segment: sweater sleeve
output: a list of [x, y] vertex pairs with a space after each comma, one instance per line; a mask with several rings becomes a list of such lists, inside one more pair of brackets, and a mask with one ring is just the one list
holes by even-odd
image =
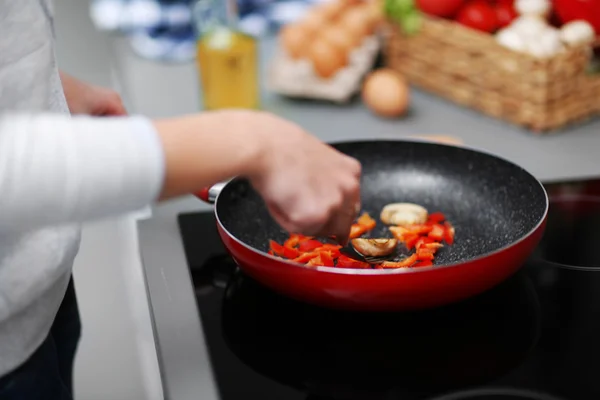
[[164, 177], [164, 155], [160, 140], [150, 121], [142, 117], [97, 118], [49, 115], [8, 115], [0, 117], [0, 231], [27, 230], [53, 225], [81, 222], [137, 210], [155, 201], [161, 189]]

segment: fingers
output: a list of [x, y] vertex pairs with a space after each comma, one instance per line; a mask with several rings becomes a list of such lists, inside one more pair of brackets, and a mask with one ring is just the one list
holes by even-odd
[[329, 220], [322, 230], [319, 232], [319, 236], [335, 236], [337, 241], [342, 245], [346, 245], [349, 239], [351, 227], [357, 216], [360, 210], [360, 187], [358, 179], [347, 181], [342, 188], [344, 199], [341, 206], [333, 211], [329, 216]]
[[107, 108], [107, 116], [124, 116], [128, 114], [123, 104], [120, 96], [116, 92], [111, 95], [111, 97], [108, 101]]
[[312, 187], [313, 193], [306, 188], [299, 193], [303, 194], [285, 199], [275, 199], [267, 202], [270, 213], [279, 224], [287, 231], [306, 235], [323, 237], [334, 236], [344, 246], [348, 241], [351, 227], [360, 209], [360, 164], [353, 161], [349, 167], [353, 171], [345, 170], [335, 183], [329, 179], [321, 183], [321, 188]]

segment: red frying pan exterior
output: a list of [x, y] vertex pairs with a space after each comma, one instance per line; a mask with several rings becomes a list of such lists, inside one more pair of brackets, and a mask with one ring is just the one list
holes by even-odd
[[[221, 221], [215, 207], [218, 232], [225, 246], [242, 270], [257, 281], [284, 295], [309, 303], [330, 308], [363, 311], [400, 311], [432, 308], [462, 300], [481, 293], [495, 286], [516, 272], [526, 261], [541, 240], [546, 224], [548, 203], [546, 196], [546, 207], [542, 217], [532, 225], [533, 229], [496, 250], [463, 261], [431, 267], [386, 270], [368, 269], [343, 269], [335, 267], [308, 267], [272, 256], [245, 243], [228, 231]], [[207, 202], [219, 202], [217, 195], [228, 184], [220, 184], [201, 191], [197, 196]]]
[[510, 247], [480, 258], [456, 265], [415, 269], [401, 269], [382, 274], [380, 270], [345, 270], [334, 273], [331, 268], [312, 268], [284, 262], [265, 256], [242, 243], [228, 233], [219, 222], [218, 229], [221, 238], [235, 260], [245, 273], [274, 290], [301, 301], [331, 308], [352, 310], [375, 311], [397, 311], [422, 309], [436, 307], [465, 299], [483, 292], [495, 286], [516, 272], [525, 262], [541, 239], [545, 226], [546, 219], [526, 237]]
[[[315, 268], [276, 259], [256, 250], [240, 241], [229, 233], [222, 225], [217, 216], [217, 228], [222, 241], [236, 262], [245, 273], [274, 290], [297, 300], [330, 308], [361, 311], [400, 311], [424, 309], [445, 305], [477, 295], [495, 286], [509, 277], [522, 266], [541, 240], [546, 224], [546, 216], [534, 230], [514, 244], [498, 251], [460, 264], [416, 269], [380, 270], [353, 270], [323, 267]], [[214, 201], [215, 193], [209, 196], [209, 190], [205, 189], [196, 196], [207, 202]]]

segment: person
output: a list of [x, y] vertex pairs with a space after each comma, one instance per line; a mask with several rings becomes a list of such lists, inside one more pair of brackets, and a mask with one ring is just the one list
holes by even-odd
[[142, 116], [127, 116], [118, 95], [108, 90], [88, 85], [58, 70], [53, 47], [53, 11], [51, 0], [0, 0], [0, 224], [0, 399], [56, 400], [72, 399], [72, 366], [80, 331], [75, 293], [72, 286], [71, 269], [79, 244], [81, 222], [137, 210], [151, 203], [195, 192], [201, 188], [235, 176], [247, 177], [263, 198], [276, 221], [286, 230], [313, 235], [335, 235], [345, 243], [359, 203], [360, 164], [310, 135], [297, 125], [267, 113], [241, 110], [226, 110], [153, 121]]

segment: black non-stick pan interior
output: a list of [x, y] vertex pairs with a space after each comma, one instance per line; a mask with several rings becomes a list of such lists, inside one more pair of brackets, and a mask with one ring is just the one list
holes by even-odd
[[[509, 162], [485, 153], [459, 147], [416, 141], [367, 141], [341, 143], [333, 145], [340, 151], [356, 158], [362, 163], [363, 171], [361, 191], [363, 211], [368, 212], [379, 221], [379, 212], [387, 203], [408, 202], [420, 204], [431, 212], [442, 211], [456, 228], [455, 245], [440, 250], [436, 258], [436, 265], [456, 263], [495, 251], [514, 243], [534, 229], [543, 219], [547, 209], [547, 197], [542, 185], [525, 170]], [[221, 193], [216, 204], [218, 218], [229, 233], [251, 246], [263, 251], [268, 250], [268, 240], [273, 239], [282, 242], [290, 235], [280, 228], [269, 215], [263, 201], [246, 180], [236, 179], [226, 186]], [[379, 222], [377, 228], [371, 233], [371, 237], [391, 237], [386, 226]]]

